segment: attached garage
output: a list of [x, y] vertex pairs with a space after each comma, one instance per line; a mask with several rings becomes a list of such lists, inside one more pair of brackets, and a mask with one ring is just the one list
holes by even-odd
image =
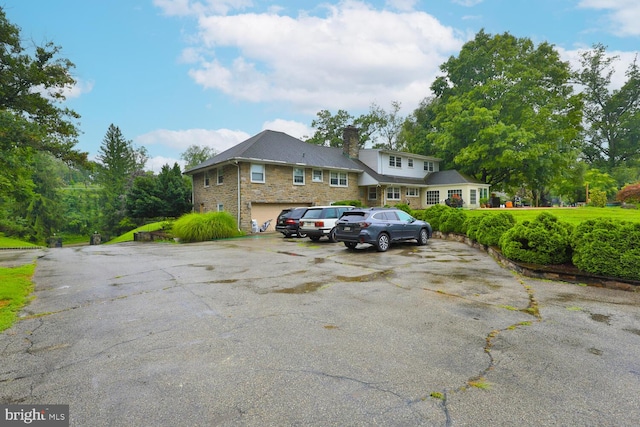
[[275, 226], [278, 215], [284, 209], [300, 206], [306, 206], [309, 204], [290, 204], [268, 203], [251, 203], [251, 219], [257, 221], [259, 227], [261, 227], [263, 223], [269, 220], [272, 220], [270, 225], [267, 231], [275, 231]]

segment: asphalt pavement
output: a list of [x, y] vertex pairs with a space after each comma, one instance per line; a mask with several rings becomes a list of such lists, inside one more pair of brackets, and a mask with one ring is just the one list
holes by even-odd
[[0, 266], [37, 261], [35, 297], [12, 328], [0, 334], [0, 404], [69, 404], [71, 426], [545, 426], [550, 425], [603, 426], [637, 425], [640, 420], [640, 293], [527, 278], [502, 267], [488, 254], [458, 242], [431, 239], [427, 245], [399, 244], [382, 254], [362, 244], [353, 252], [338, 244], [264, 234], [242, 238], [194, 244], [137, 243], [0, 252]]

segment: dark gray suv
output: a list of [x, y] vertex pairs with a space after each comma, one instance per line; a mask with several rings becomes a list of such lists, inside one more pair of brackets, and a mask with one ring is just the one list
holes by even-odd
[[360, 243], [374, 245], [378, 251], [383, 252], [387, 250], [393, 241], [417, 240], [418, 245], [425, 245], [432, 234], [432, 228], [428, 222], [418, 220], [402, 210], [393, 208], [370, 208], [368, 209], [355, 209], [344, 212], [337, 222], [335, 229], [335, 239], [344, 243], [347, 248], [353, 249]]

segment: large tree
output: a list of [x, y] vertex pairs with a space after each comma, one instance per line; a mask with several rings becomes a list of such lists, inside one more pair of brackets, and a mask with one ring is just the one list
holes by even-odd
[[375, 103], [371, 104], [368, 113], [355, 117], [346, 111], [341, 109], [334, 115], [329, 110], [322, 110], [317, 113], [317, 118], [312, 121], [311, 127], [315, 129], [314, 135], [305, 141], [314, 144], [333, 147], [341, 147], [343, 143], [343, 131], [345, 127], [352, 125], [359, 129], [359, 147], [364, 147], [367, 142], [371, 141], [376, 148], [399, 149], [403, 148], [399, 137], [404, 119], [398, 114], [401, 107], [400, 102], [394, 101], [390, 111], [386, 111]]
[[[37, 192], [44, 188], [33, 181], [45, 163], [37, 161], [36, 154], [50, 155], [67, 162], [85, 164], [87, 154], [74, 149], [78, 134], [77, 125], [78, 113], [61, 105], [65, 100], [65, 91], [75, 83], [71, 73], [74, 66], [70, 61], [59, 56], [61, 48], [50, 42], [41, 46], [23, 45], [19, 28], [8, 21], [4, 8], [0, 7], [0, 231], [15, 232], [34, 236], [34, 225], [47, 223], [46, 219], [37, 217], [43, 209], [38, 208], [48, 196]], [[30, 206], [31, 221], [26, 226], [19, 221], [25, 217]], [[48, 230], [39, 226], [38, 236]]]
[[611, 90], [611, 82], [614, 71], [613, 65], [617, 57], [607, 55], [605, 46], [596, 43], [592, 49], [585, 51], [581, 58], [581, 69], [576, 72], [575, 77], [581, 88], [584, 97], [585, 141], [583, 152], [586, 160], [593, 165], [610, 173], [615, 173], [617, 169], [631, 166], [640, 162], [640, 69], [636, 61], [630, 64], [626, 72], [627, 80], [620, 89]]
[[192, 144], [182, 153], [181, 152], [180, 158], [186, 162], [185, 171], [209, 159], [217, 154], [216, 150], [211, 147]]
[[141, 174], [146, 160], [146, 151], [143, 147], [136, 149], [130, 140], [126, 140], [118, 127], [111, 124], [106, 133], [97, 156], [97, 182], [102, 188], [102, 228], [108, 234], [116, 233], [123, 231], [120, 222], [126, 217], [125, 204], [125, 196], [136, 175]]
[[546, 190], [561, 170], [575, 160], [581, 117], [581, 104], [570, 83], [570, 71], [568, 63], [561, 61], [558, 53], [548, 42], [535, 46], [529, 38], [517, 38], [507, 33], [493, 37], [481, 30], [473, 40], [465, 44], [457, 57], [452, 57], [440, 67], [444, 75], [436, 79], [432, 86], [436, 98], [432, 132], [427, 136], [449, 167], [454, 167], [497, 188], [505, 188], [527, 186], [537, 197]]
[[172, 168], [166, 163], [157, 176], [149, 172], [144, 175], [136, 177], [131, 188], [127, 193], [126, 202], [127, 213], [130, 217], [138, 219], [165, 217], [178, 217], [191, 211], [191, 186], [190, 179], [183, 177], [179, 165], [175, 162]]

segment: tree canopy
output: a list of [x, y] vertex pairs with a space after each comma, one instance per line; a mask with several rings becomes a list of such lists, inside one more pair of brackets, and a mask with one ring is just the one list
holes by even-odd
[[536, 193], [547, 188], [560, 171], [576, 160], [581, 116], [580, 96], [574, 94], [570, 81], [571, 74], [568, 63], [561, 61], [558, 54], [550, 44], [544, 42], [536, 47], [530, 39], [514, 37], [508, 33], [492, 36], [481, 30], [473, 40], [465, 44], [457, 57], [452, 57], [440, 67], [444, 75], [437, 78], [432, 86], [436, 99], [430, 105], [432, 109], [432, 130], [427, 136], [447, 165], [498, 188], [526, 186]]
[[583, 153], [588, 162], [606, 172], [612, 172], [617, 168], [640, 162], [640, 70], [636, 59], [628, 68], [626, 72], [627, 80], [620, 89], [610, 90], [612, 76], [614, 71], [613, 63], [617, 60], [617, 56], [607, 56], [605, 46], [597, 43], [593, 48], [582, 53], [581, 60], [582, 68], [575, 73], [575, 80], [580, 84], [584, 98], [585, 134]]
[[[54, 185], [46, 180], [38, 180], [43, 166], [47, 164], [47, 155], [69, 163], [87, 165], [87, 154], [75, 149], [78, 134], [77, 121], [80, 116], [74, 111], [61, 105], [65, 100], [65, 91], [75, 83], [71, 73], [74, 66], [72, 62], [59, 56], [61, 48], [49, 42], [41, 46], [25, 46], [20, 36], [20, 28], [8, 21], [4, 8], [0, 8], [0, 231], [15, 232], [41, 241], [42, 235], [51, 232], [51, 215], [55, 215], [51, 197], [54, 193]], [[25, 225], [21, 222], [27, 214], [28, 209], [29, 223]]]

